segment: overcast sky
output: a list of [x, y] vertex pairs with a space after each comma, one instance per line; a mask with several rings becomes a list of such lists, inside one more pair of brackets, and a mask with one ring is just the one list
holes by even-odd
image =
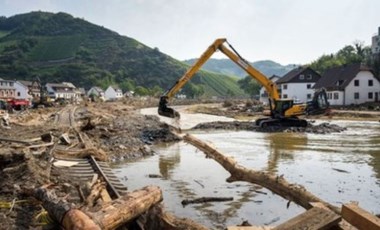
[[[202, 53], [216, 38], [225, 37], [245, 59], [252, 61], [269, 59], [284, 64], [306, 64], [316, 59], [323, 54], [334, 53], [346, 45], [351, 44], [356, 40], [364, 41], [366, 46], [371, 44], [371, 37], [377, 32], [380, 25], [380, 0], [0, 0], [0, 15], [8, 17], [17, 14], [33, 11], [65, 12], [95, 24], [103, 26], [124, 35], [135, 39], [150, 47], [157, 47], [161, 51], [177, 59], [182, 60], [199, 57]], [[215, 54], [215, 58], [223, 58], [222, 54]]]

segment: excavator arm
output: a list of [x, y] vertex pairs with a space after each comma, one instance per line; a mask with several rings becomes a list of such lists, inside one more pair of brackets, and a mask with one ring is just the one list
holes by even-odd
[[[268, 125], [302, 126], [306, 126], [307, 124], [306, 120], [297, 119], [297, 116], [311, 114], [324, 114], [329, 108], [326, 92], [324, 89], [318, 90], [315, 92], [313, 100], [305, 104], [294, 104], [293, 99], [281, 99], [277, 88], [276, 84], [249, 64], [245, 59], [241, 57], [237, 51], [228, 43], [226, 39], [221, 38], [215, 40], [202, 55], [184, 75], [160, 98], [158, 113], [163, 116], [175, 118], [180, 116], [178, 112], [167, 106], [169, 99], [173, 97], [194, 75], [202, 66], [215, 52], [219, 50], [235, 63], [247, 72], [249, 76], [256, 80], [265, 88], [268, 93], [270, 112], [270, 118], [265, 118], [256, 120], [256, 124], [262, 127]], [[224, 45], [224, 42], [228, 44], [229, 48]]]
[[[218, 49], [239, 66], [245, 70], [251, 77], [257, 80], [260, 84], [264, 86], [268, 93], [271, 100], [276, 100], [280, 98], [278, 93], [276, 84], [270, 80], [264, 75], [254, 68], [236, 52], [236, 50], [229, 44], [225, 38], [219, 38], [214, 41], [201, 56], [185, 74], [162, 96], [161, 95], [158, 111], [160, 115], [169, 117], [174, 118], [180, 116], [179, 113], [172, 109], [167, 106], [169, 100], [188, 82], [203, 65]], [[226, 43], [230, 46], [231, 50], [224, 46], [224, 43]]]

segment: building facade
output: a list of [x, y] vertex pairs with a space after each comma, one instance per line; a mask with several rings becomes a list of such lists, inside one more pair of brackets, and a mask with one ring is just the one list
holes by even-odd
[[281, 91], [281, 99], [293, 99], [295, 103], [304, 103], [308, 101], [312, 100], [314, 93], [314, 86], [316, 82], [320, 80], [321, 75], [309, 67], [299, 67], [292, 70], [286, 74], [280, 79], [276, 82], [279, 87]]
[[16, 97], [16, 90], [14, 84], [15, 84], [13, 80], [5, 80], [0, 78], [0, 99], [4, 100], [8, 100], [13, 99]]
[[359, 63], [347, 65], [336, 67], [326, 70], [321, 79], [315, 86], [316, 89], [325, 88], [327, 92], [328, 100], [331, 105], [353, 105], [360, 104], [368, 102], [378, 102], [380, 99], [380, 84], [379, 80], [375, 77], [373, 71], [369, 68]]
[[116, 100], [122, 98], [123, 96], [122, 90], [116, 86], [109, 86], [106, 90], [104, 94], [105, 94], [105, 99], [108, 100]]

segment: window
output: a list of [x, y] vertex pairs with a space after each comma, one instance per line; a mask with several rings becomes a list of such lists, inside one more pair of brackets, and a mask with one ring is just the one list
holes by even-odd
[[373, 86], [373, 80], [368, 80], [368, 86]]
[[356, 92], [354, 94], [354, 99], [359, 99], [359, 94], [360, 93]]
[[339, 98], [339, 94], [338, 93], [334, 93], [334, 100], [340, 99]]
[[359, 80], [354, 80], [354, 86], [359, 86]]
[[307, 89], [311, 89], [311, 84], [307, 84]]
[[287, 84], [284, 84], [283, 87], [284, 90], [287, 90]]
[[374, 93], [370, 92], [368, 94], [368, 99], [373, 99], [373, 94]]
[[21, 93], [19, 92], [17, 92], [17, 96], [20, 97], [21, 95]]
[[344, 82], [344, 80], [339, 80], [336, 82], [336, 86], [341, 86]]
[[307, 94], [307, 99], [311, 99], [311, 94]]
[[9, 83], [11, 87], [12, 86], [15, 84], [12, 82]]
[[302, 73], [300, 76], [299, 74], [299, 79], [302, 80], [304, 80], [305, 77]]
[[312, 79], [312, 75], [310, 74], [308, 74], [307, 77], [308, 80], [311, 80]]
[[288, 98], [288, 96], [289, 95], [285, 94], [283, 96], [284, 99]]

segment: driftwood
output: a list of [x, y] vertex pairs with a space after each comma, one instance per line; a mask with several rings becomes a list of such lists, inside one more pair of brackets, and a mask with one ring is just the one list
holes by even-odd
[[185, 205], [192, 204], [200, 203], [215, 202], [232, 201], [233, 201], [233, 197], [202, 197], [198, 198], [190, 200], [188, 199], [182, 200], [181, 204], [185, 206]]
[[147, 211], [162, 200], [162, 193], [159, 187], [153, 186], [148, 186], [127, 194], [105, 205], [99, 210], [95, 212], [85, 211], [71, 208], [69, 203], [62, 199], [60, 199], [55, 195], [54, 190], [49, 190], [45, 187], [35, 189], [32, 193], [38, 200], [42, 201], [43, 206], [50, 216], [54, 218], [57, 222], [61, 224], [64, 229], [72, 229], [83, 230], [88, 229], [92, 230], [105, 229], [115, 229], [132, 220]]
[[89, 156], [93, 156], [98, 160], [103, 161], [107, 161], [108, 158], [106, 153], [103, 150], [94, 148], [86, 148], [88, 149], [74, 150], [63, 150], [57, 149], [54, 151], [54, 155], [57, 156], [61, 156], [75, 158], [84, 158]]
[[58, 198], [55, 194], [54, 190], [49, 190], [45, 187], [40, 188], [36, 189], [33, 192], [34, 197], [41, 201], [44, 208], [48, 212], [51, 217], [61, 224], [64, 229], [72, 229], [83, 230], [87, 229], [94, 230], [100, 230], [101, 228], [97, 225], [85, 214], [81, 211], [77, 209], [71, 209], [70, 204], [65, 201]]
[[173, 230], [180, 230], [184, 229], [189, 230], [205, 230], [210, 229], [192, 220], [184, 218], [179, 218], [175, 216], [168, 212], [165, 212], [161, 205], [156, 205], [144, 214], [139, 217], [137, 221], [140, 222], [145, 230], [154, 230], [158, 229]]
[[121, 226], [131, 220], [137, 217], [151, 208], [162, 200], [162, 192], [160, 188], [156, 186], [148, 186], [138, 190], [134, 191], [123, 196], [103, 206], [101, 210], [95, 213], [89, 214], [94, 221], [100, 225], [101, 229], [115, 229]]
[[208, 157], [212, 158], [224, 167], [231, 175], [227, 180], [227, 182], [244, 181], [254, 183], [260, 185], [285, 198], [307, 209], [311, 209], [312, 207], [311, 202], [319, 202], [335, 212], [339, 214], [341, 209], [322, 200], [309, 192], [303, 187], [299, 185], [288, 183], [283, 177], [270, 174], [265, 172], [252, 170], [239, 165], [233, 158], [226, 156], [219, 151], [208, 144], [203, 142], [190, 134], [184, 135], [184, 140], [193, 145], [205, 153]]

